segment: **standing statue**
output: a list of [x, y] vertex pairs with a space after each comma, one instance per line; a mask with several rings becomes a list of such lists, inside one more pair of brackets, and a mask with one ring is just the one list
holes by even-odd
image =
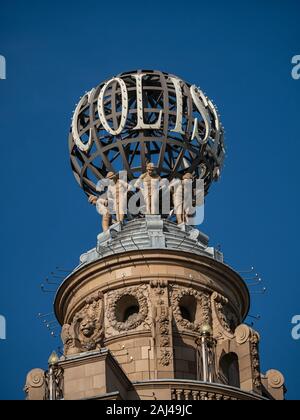
[[[104, 232], [108, 230], [110, 225], [111, 225], [111, 215], [109, 212], [108, 206], [108, 202], [107, 198], [103, 198], [102, 196], [98, 197], [93, 195], [90, 195], [88, 200], [90, 204], [95, 205], [99, 214], [102, 216], [102, 229]], [[104, 197], [107, 194], [103, 194]]]
[[116, 221], [122, 223], [127, 212], [127, 195], [129, 187], [127, 181], [120, 179], [119, 175], [113, 172], [109, 172], [107, 175], [107, 179], [111, 181], [108, 186], [107, 194], [108, 202], [108, 206], [111, 213], [116, 215]]
[[135, 183], [134, 187], [140, 190], [142, 194], [144, 200], [145, 206], [145, 214], [159, 214], [159, 189], [160, 185], [161, 177], [157, 174], [155, 165], [152, 163], [148, 163], [146, 167], [146, 173], [142, 174]]
[[116, 216], [116, 222], [123, 223], [125, 215], [127, 211], [127, 195], [129, 187], [127, 182], [119, 178], [118, 174], [114, 172], [108, 172], [107, 177], [105, 178], [107, 190], [102, 196], [98, 197], [91, 195], [89, 198], [89, 202], [94, 205], [96, 205], [98, 213], [102, 215], [102, 227], [103, 231], [107, 231], [111, 225], [115, 222], [112, 218], [112, 214]]
[[188, 224], [190, 219], [193, 215], [195, 211], [193, 206], [194, 192], [192, 184], [193, 179], [193, 175], [190, 173], [185, 173], [181, 181], [179, 178], [175, 178], [171, 181], [169, 186], [172, 194], [174, 210], [174, 214], [176, 215], [177, 223], [180, 224], [184, 223]]
[[173, 201], [174, 211], [173, 211], [176, 216], [177, 221], [178, 225], [184, 222], [183, 213], [183, 184], [182, 180], [178, 178], [174, 178], [170, 183], [169, 186]]
[[193, 179], [193, 175], [191, 173], [187, 172], [187, 173], [183, 175], [182, 181], [183, 189], [183, 199], [182, 204], [183, 202], [182, 211], [182, 222], [188, 224], [190, 219], [194, 214], [195, 213], [195, 209], [193, 206], [193, 198], [194, 192], [192, 184]]

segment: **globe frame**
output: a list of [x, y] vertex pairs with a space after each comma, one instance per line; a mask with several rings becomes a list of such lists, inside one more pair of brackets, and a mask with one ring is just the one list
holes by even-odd
[[[97, 194], [97, 182], [106, 177], [107, 173], [126, 170], [129, 181], [135, 179], [145, 172], [147, 163], [153, 162], [159, 175], [170, 180], [177, 177], [181, 178], [186, 171], [204, 180], [205, 193], [207, 193], [211, 183], [219, 177], [225, 154], [223, 129], [216, 108], [200, 89], [185, 82], [176, 76], [164, 72], [149, 70], [137, 70], [123, 73], [103, 82], [83, 96], [76, 107], [69, 136], [69, 149], [72, 170], [77, 181], [87, 195]], [[122, 94], [125, 83], [128, 107], [124, 129], [116, 134], [109, 133], [101, 123], [99, 115], [102, 111], [109, 128], [114, 131], [124, 123], [124, 105]], [[137, 128], [139, 121], [139, 106], [145, 123], [155, 128]], [[157, 128], [158, 116], [161, 115], [161, 126]], [[103, 102], [103, 109], [99, 105], [99, 97]], [[195, 138], [195, 129], [199, 136]], [[143, 82], [138, 84], [138, 77]], [[137, 101], [142, 97], [142, 104]], [[179, 118], [182, 126], [178, 127]]]

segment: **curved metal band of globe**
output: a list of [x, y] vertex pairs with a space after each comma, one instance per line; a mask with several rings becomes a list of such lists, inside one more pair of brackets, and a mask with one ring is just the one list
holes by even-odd
[[151, 162], [156, 166], [158, 174], [171, 180], [175, 177], [181, 177], [187, 172], [204, 179], [205, 191], [207, 192], [212, 181], [218, 178], [224, 157], [223, 131], [215, 108], [211, 101], [207, 99], [201, 90], [184, 82], [175, 76], [157, 71], [141, 70], [122, 74], [102, 83], [82, 97], [75, 110], [69, 140], [69, 146], [72, 168], [76, 179], [87, 195], [95, 194], [98, 180], [106, 177], [108, 172], [127, 171], [129, 180], [137, 178], [146, 171], [147, 163]]

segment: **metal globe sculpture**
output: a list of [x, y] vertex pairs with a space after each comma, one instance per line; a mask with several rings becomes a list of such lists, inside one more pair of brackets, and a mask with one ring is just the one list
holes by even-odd
[[129, 180], [139, 177], [146, 169], [147, 163], [153, 163], [159, 175], [170, 180], [176, 177], [181, 177], [187, 172], [204, 180], [205, 194], [214, 180], [218, 180], [225, 153], [224, 147], [223, 130], [216, 108], [200, 89], [185, 82], [176, 76], [164, 72], [148, 70], [138, 70], [124, 73], [103, 82], [83, 95], [77, 105], [73, 115], [69, 139], [69, 147], [72, 169], [76, 179], [87, 195], [95, 194], [97, 182], [111, 172], [126, 170]]

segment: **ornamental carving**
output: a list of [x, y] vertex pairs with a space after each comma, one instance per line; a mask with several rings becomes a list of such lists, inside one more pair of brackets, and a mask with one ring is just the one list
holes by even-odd
[[161, 313], [162, 311], [162, 313], [158, 320], [159, 324], [159, 331], [161, 336], [165, 336], [169, 334], [169, 329], [170, 321], [168, 312], [168, 308], [164, 307], [163, 306]]
[[235, 333], [236, 342], [239, 344], [242, 344], [246, 342], [249, 338], [251, 332], [250, 328], [246, 325], [245, 324], [241, 324], [236, 328]]
[[211, 297], [211, 301], [213, 317], [214, 331], [214, 336], [218, 339], [232, 339], [234, 335], [233, 333], [235, 329], [239, 322], [237, 317], [230, 305], [228, 299], [222, 295], [216, 292], [214, 292]]
[[97, 294], [93, 295], [86, 299], [84, 308], [75, 315], [71, 324], [63, 324], [61, 336], [64, 347], [64, 354], [66, 355], [75, 354], [87, 351], [89, 351], [101, 348], [104, 335], [103, 329], [104, 313], [104, 301], [102, 292], [98, 292]]
[[45, 399], [47, 387], [46, 378], [45, 372], [41, 369], [36, 368], [38, 369], [34, 369], [29, 372], [26, 378], [26, 383], [24, 389], [24, 390], [26, 394], [26, 399], [29, 400], [41, 400]]
[[259, 348], [259, 342], [260, 338], [258, 333], [246, 325], [242, 324], [236, 328], [235, 333], [235, 339], [238, 344], [242, 345], [248, 342], [249, 344], [250, 355], [251, 359], [251, 363], [252, 377], [253, 387], [258, 390], [261, 388], [261, 375], [260, 371]]
[[253, 385], [256, 389], [260, 389], [262, 384], [261, 383], [260, 363], [259, 356], [259, 342], [260, 338], [258, 333], [253, 330], [251, 330], [250, 344], [250, 348], [252, 365], [253, 381]]
[[271, 369], [266, 372], [266, 375], [268, 386], [272, 388], [277, 389], [281, 388], [284, 384], [284, 377], [281, 372], [277, 371], [278, 370]]
[[156, 319], [156, 323], [158, 328], [159, 336], [156, 338], [158, 338], [160, 347], [169, 347], [171, 344], [171, 316], [169, 308], [165, 305], [161, 305], [158, 309], [159, 309], [159, 313]]
[[[199, 332], [203, 325], [211, 323], [211, 312], [209, 296], [205, 293], [199, 292], [191, 288], [174, 288], [172, 292], [171, 299], [171, 303], [174, 317], [176, 321], [177, 325], [184, 329]], [[191, 321], [183, 317], [181, 307], [181, 302], [184, 297], [190, 297], [188, 296], [194, 297], [196, 302], [195, 315], [195, 320]]]
[[168, 366], [170, 364], [172, 357], [171, 351], [170, 351], [166, 349], [162, 349], [161, 352], [160, 360], [160, 364], [163, 366]]
[[157, 360], [159, 365], [164, 366], [169, 366], [173, 357], [172, 340], [172, 310], [169, 304], [168, 289], [168, 283], [166, 280], [158, 279], [150, 280], [150, 285], [153, 292], [153, 307], [152, 312], [153, 316], [152, 329], [152, 335], [156, 344]]
[[[147, 325], [145, 322], [148, 315], [147, 288], [148, 287], [144, 285], [137, 287], [130, 287], [120, 290], [112, 292], [108, 294], [107, 318], [111, 327], [119, 332], [128, 331], [136, 328], [142, 324]], [[138, 305], [138, 311], [129, 316], [126, 320], [122, 321], [119, 317], [118, 310], [118, 304], [123, 297], [127, 296], [135, 299]]]
[[157, 296], [163, 296], [165, 292], [166, 288], [168, 284], [167, 280], [157, 279], [155, 279], [150, 281], [150, 286], [154, 291]]

